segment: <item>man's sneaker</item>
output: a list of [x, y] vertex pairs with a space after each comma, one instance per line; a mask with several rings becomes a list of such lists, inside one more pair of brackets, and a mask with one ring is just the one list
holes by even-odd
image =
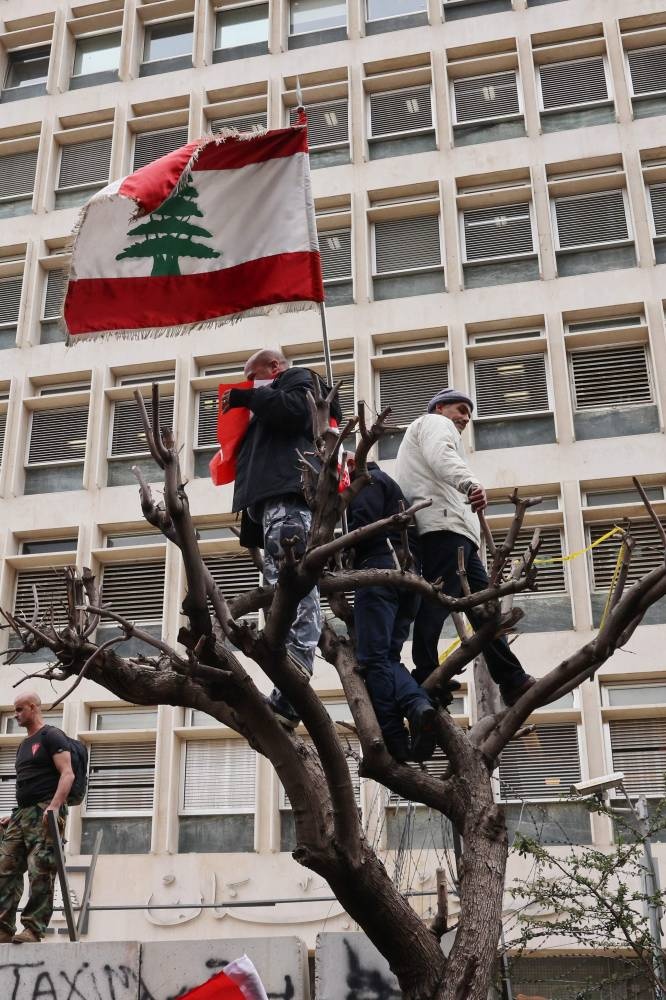
[[15, 935], [12, 939], [14, 943], [38, 943], [41, 941], [41, 937], [33, 929], [26, 927], [19, 933]]
[[0, 930], [0, 943], [8, 943], [14, 941], [14, 934], [10, 932], [4, 930]]
[[434, 727], [436, 715], [436, 709], [430, 704], [426, 703], [418, 707], [409, 717], [409, 724], [411, 735], [411, 757], [413, 761], [424, 762], [432, 757], [436, 747], [436, 743]]
[[286, 727], [290, 729], [295, 729], [300, 723], [300, 717], [291, 704], [281, 695], [276, 697], [270, 696], [266, 698], [266, 703], [278, 720]]
[[526, 675], [525, 679], [518, 685], [514, 687], [500, 687], [500, 693], [505, 704], [510, 707], [516, 704], [520, 697], [536, 684], [536, 679], [530, 675]]

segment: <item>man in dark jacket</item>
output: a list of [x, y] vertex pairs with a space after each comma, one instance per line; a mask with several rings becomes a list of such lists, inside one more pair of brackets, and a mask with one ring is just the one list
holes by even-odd
[[[304, 551], [311, 524], [311, 513], [304, 498], [298, 453], [313, 452], [313, 427], [306, 393], [313, 390], [313, 380], [317, 375], [304, 368], [291, 367], [283, 354], [273, 350], [260, 350], [247, 361], [244, 371], [246, 379], [264, 384], [248, 389], [230, 389], [222, 395], [222, 412], [235, 407], [247, 407], [252, 414], [249, 426], [238, 453], [233, 502], [233, 512], [243, 511], [241, 543], [248, 546], [256, 545], [264, 548], [264, 578], [266, 585], [276, 582], [283, 552], [282, 539], [298, 538], [300, 550]], [[318, 588], [314, 588], [299, 604], [297, 617], [289, 632], [287, 651], [291, 661], [304, 675], [311, 676], [322, 625]], [[274, 688], [269, 700], [270, 705], [283, 723], [293, 728], [300, 722], [298, 714], [281, 692]], [[338, 421], [342, 418], [339, 407], [335, 401], [330, 414]]]
[[[357, 655], [388, 752], [399, 761], [410, 759], [422, 761], [431, 757], [435, 747], [433, 731], [435, 711], [429, 697], [401, 662], [401, 652], [417, 610], [419, 599], [413, 592], [389, 586], [360, 587], [355, 591], [354, 614]], [[368, 463], [371, 480], [354, 499], [348, 509], [348, 526], [350, 531], [398, 513], [405, 499], [397, 483], [374, 463]], [[360, 542], [354, 551], [354, 568], [395, 568], [392, 550], [400, 554], [403, 542], [400, 528], [391, 528]], [[411, 528], [409, 534], [410, 550], [416, 555], [418, 540], [415, 528]], [[411, 747], [403, 721], [405, 717], [409, 720]]]

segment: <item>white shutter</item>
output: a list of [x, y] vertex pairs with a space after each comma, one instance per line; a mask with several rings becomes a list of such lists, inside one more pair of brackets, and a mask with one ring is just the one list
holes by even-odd
[[654, 401], [645, 344], [635, 344], [570, 352], [570, 368], [572, 381], [574, 410], [579, 410], [647, 404]]
[[351, 228], [322, 232], [319, 236], [319, 246], [324, 282], [350, 281], [352, 277], [352, 261]]
[[[139, 408], [136, 400], [128, 400], [116, 401], [114, 405], [111, 456], [116, 457], [128, 455], [148, 455], [149, 451]], [[173, 397], [161, 396], [160, 401], [160, 421], [162, 427], [173, 428], [173, 411], [174, 401]], [[144, 400], [148, 417], [152, 419], [152, 400], [146, 397]]]
[[0, 199], [32, 194], [34, 187], [38, 150], [31, 150], [7, 155], [0, 158]]
[[453, 80], [453, 90], [455, 109], [455, 119], [458, 124], [505, 118], [520, 113], [516, 71], [507, 72], [462, 79]]
[[4, 443], [6, 431], [7, 416], [7, 412], [0, 412], [0, 463], [1, 465], [4, 448]]
[[448, 363], [434, 363], [425, 365], [412, 365], [403, 368], [382, 370], [379, 377], [379, 412], [390, 406], [392, 411], [389, 418], [391, 424], [404, 424], [409, 423], [426, 412], [429, 401], [436, 393], [448, 387]]
[[196, 447], [200, 448], [218, 445], [217, 429], [219, 402], [219, 393], [217, 388], [200, 392], [198, 398]]
[[[352, 372], [345, 375], [345, 381], [338, 391], [338, 401], [342, 411], [342, 425], [348, 420], [356, 415], [356, 405], [355, 398], [354, 377]], [[334, 379], [336, 379], [335, 372]]]
[[163, 560], [148, 561], [125, 563], [111, 563], [103, 565], [101, 584], [104, 603], [110, 605], [112, 611], [136, 623], [161, 622], [163, 615], [165, 576], [165, 565]]
[[617, 190], [555, 199], [554, 203], [558, 237], [558, 246], [562, 249], [580, 247], [588, 245], [608, 244], [629, 240], [629, 233], [623, 191]]
[[46, 272], [46, 284], [44, 305], [42, 319], [55, 319], [59, 318], [62, 312], [63, 303], [68, 276], [68, 271], [64, 269], [53, 269]]
[[33, 411], [30, 438], [29, 452], [27, 466], [84, 463], [88, 420], [88, 407], [84, 406]]
[[610, 720], [609, 727], [612, 761], [611, 770], [624, 772], [623, 784], [630, 795], [666, 796], [666, 718], [655, 719], [626, 719]]
[[[631, 532], [636, 544], [629, 565], [627, 579], [628, 584], [634, 583], [644, 575], [663, 563], [663, 554], [660, 541], [655, 527], [651, 521], [631, 521]], [[596, 591], [609, 591], [623, 537], [618, 533], [592, 550], [590, 554], [592, 567], [592, 588]], [[606, 521], [591, 525], [589, 529], [590, 544], [595, 541], [614, 527], [615, 521]]]
[[545, 354], [478, 360], [474, 362], [474, 376], [477, 413], [479, 417], [502, 416], [517, 413], [544, 412], [550, 409], [548, 392]]
[[136, 170], [173, 151], [188, 143], [188, 130], [187, 125], [175, 128], [146, 132], [136, 133], [133, 162], [133, 170]]
[[545, 110], [562, 109], [605, 101], [609, 98], [603, 57], [600, 56], [558, 63], [540, 65], [539, 71], [542, 99], [542, 106]]
[[210, 124], [211, 132], [215, 135], [225, 129], [233, 129], [239, 132], [259, 132], [267, 129], [267, 111], [244, 114], [242, 115], [223, 117], [211, 120]]
[[[347, 98], [312, 104], [307, 105], [307, 126], [309, 147], [314, 150], [349, 144], [349, 103]], [[298, 108], [290, 108], [290, 125], [296, 125], [299, 113]]]
[[62, 146], [61, 150], [59, 174], [57, 190], [73, 187], [79, 187], [97, 184], [105, 184], [108, 180], [110, 163], [112, 138], [108, 137], [91, 140], [80, 143]]
[[431, 93], [430, 85], [418, 87], [401, 89], [389, 92], [370, 94], [370, 117], [371, 121], [370, 136], [376, 138], [407, 133], [415, 133], [432, 129], [433, 125]]
[[441, 266], [441, 252], [439, 222], [439, 215], [406, 218], [402, 219], [377, 221], [374, 225], [376, 274], [382, 274], [415, 270]]
[[654, 185], [649, 187], [650, 200], [655, 231], [656, 236], [666, 236], [666, 184]]
[[465, 248], [465, 258], [467, 262], [486, 259], [507, 258], [534, 252], [530, 206], [529, 202], [521, 204], [475, 209], [463, 213]]
[[631, 76], [633, 91], [634, 95], [643, 95], [654, 94], [666, 91], [666, 45], [629, 51], [627, 55]]
[[23, 275], [19, 275], [0, 278], [0, 326], [7, 324], [17, 324], [20, 305]]
[[[537, 587], [536, 594], [551, 593], [565, 593], [567, 589], [566, 574], [563, 562], [553, 562], [538, 566]], [[540, 546], [537, 559], [559, 559], [562, 555], [562, 532], [560, 527], [540, 527]], [[522, 557], [532, 539], [535, 527], [523, 527], [519, 532], [515, 543], [511, 551], [509, 564], [505, 569], [503, 576], [504, 581], [509, 578], [511, 571], [510, 559]], [[496, 529], [491, 533], [496, 546], [504, 542], [508, 528], [502, 530]], [[493, 562], [488, 552], [486, 556], [488, 568]], [[529, 598], [533, 592], [525, 591], [521, 596]]]
[[155, 742], [137, 742], [133, 743], [94, 743], [89, 746], [89, 767], [88, 786], [85, 803], [86, 813], [122, 814], [131, 813], [150, 814], [153, 808], [155, 777]]
[[32, 619], [35, 609], [34, 593], [36, 590], [39, 607], [39, 617], [50, 621], [52, 608], [56, 627], [67, 624], [67, 614], [66, 607], [67, 597], [66, 582], [63, 569], [45, 567], [40, 569], [18, 571], [16, 575], [16, 594], [14, 608], [15, 612], [28, 620]]
[[[449, 761], [440, 747], [437, 747], [431, 759], [425, 764], [425, 768], [428, 774], [437, 779], [444, 780], [449, 766]], [[386, 802], [387, 806], [405, 806], [409, 804], [407, 800], [398, 794], [394, 792], [387, 790], [387, 797]], [[414, 770], [421, 770], [422, 765], [409, 761], [408, 766]], [[417, 802], [417, 806], [422, 805]]]
[[224, 597], [229, 601], [242, 594], [252, 590], [260, 585], [260, 572], [245, 553], [218, 556], [205, 556], [204, 562]]
[[242, 739], [223, 739], [202, 741], [186, 741], [184, 749], [185, 754], [182, 798], [183, 812], [199, 814], [220, 813], [231, 814], [252, 813], [255, 809], [256, 752]]
[[500, 795], [502, 799], [515, 800], [546, 800], [559, 799], [568, 796], [571, 785], [581, 780], [581, 770], [577, 724], [573, 722], [537, 725], [536, 730], [523, 737], [512, 740], [502, 752], [499, 763]]
[[[350, 734], [338, 732], [346, 757], [356, 804], [359, 809], [361, 808], [361, 788], [359, 770], [361, 751], [360, 741]], [[279, 810], [290, 810], [291, 806], [288, 796], [281, 782], [279, 788]], [[314, 744], [309, 736], [303, 736], [303, 742], [314, 750]]]
[[16, 806], [16, 796], [15, 789], [16, 785], [15, 766], [15, 760], [18, 746], [4, 746], [0, 748], [0, 813], [7, 816]]

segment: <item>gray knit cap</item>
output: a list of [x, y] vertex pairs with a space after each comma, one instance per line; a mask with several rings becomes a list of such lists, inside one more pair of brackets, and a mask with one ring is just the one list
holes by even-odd
[[452, 403], [461, 402], [465, 403], [470, 407], [470, 411], [473, 411], [474, 405], [472, 399], [463, 392], [453, 388], [448, 388], [440, 391], [428, 402], [427, 413], [433, 413], [438, 405], [447, 405]]

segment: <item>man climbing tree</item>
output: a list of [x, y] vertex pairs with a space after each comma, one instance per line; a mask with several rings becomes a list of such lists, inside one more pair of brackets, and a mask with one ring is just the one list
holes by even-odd
[[[440, 708], [433, 719], [434, 736], [449, 764], [443, 777], [398, 761], [388, 752], [356, 659], [354, 638], [324, 626], [319, 648], [336, 670], [352, 713], [362, 753], [360, 772], [411, 802], [421, 803], [450, 820], [463, 842], [459, 866], [459, 917], [451, 953], [446, 957], [439, 942], [448, 925], [444, 904], [436, 920], [426, 924], [395, 884], [364, 835], [345, 752], [345, 744], [314, 688], [287, 657], [286, 643], [300, 600], [318, 584], [337, 615], [349, 617], [342, 593], [380, 584], [409, 590], [447, 609], [462, 630], [464, 640], [424, 681], [426, 691], [439, 687], [473, 661], [488, 640], [511, 627], [520, 617], [519, 610], [502, 611], [503, 598], [535, 588], [540, 531], [512, 565], [511, 558], [526, 510], [539, 501], [512, 493], [515, 517], [501, 546], [487, 538], [490, 571], [487, 588], [474, 594], [462, 574], [462, 595], [453, 599], [438, 581], [431, 583], [402, 567], [341, 570], [341, 553], [391, 526], [406, 530], [415, 512], [430, 503], [419, 499], [409, 509], [339, 537], [335, 529], [350, 502], [368, 484], [367, 453], [384, 431], [388, 410], [368, 429], [363, 406], [339, 435], [328, 424], [334, 389], [326, 399], [310, 397], [315, 455], [302, 454], [303, 494], [313, 516], [305, 552], [287, 537], [283, 541], [284, 556], [276, 583], [227, 601], [203, 563], [179, 467], [177, 443], [170, 431], [160, 427], [158, 385], [154, 385], [150, 420], [140, 393], [136, 393], [151, 454], [165, 472], [164, 500], [157, 503], [139, 470], [141, 506], [146, 519], [180, 550], [188, 584], [183, 609], [189, 624], [178, 633], [184, 653], [149, 634], [102, 604], [96, 580], [89, 570], [67, 572], [68, 622], [63, 628], [46, 607], [31, 619], [5, 612], [20, 651], [50, 650], [53, 656], [39, 675], [63, 682], [73, 678], [69, 691], [86, 677], [135, 705], [176, 704], [206, 712], [235, 731], [272, 762], [292, 806], [297, 844], [292, 856], [326, 881], [346, 911], [388, 960], [406, 1000], [487, 1000], [500, 932], [508, 844], [504, 810], [493, 794], [492, 775], [507, 744], [523, 732], [531, 712], [558, 699], [587, 679], [630, 638], [649, 608], [666, 594], [666, 564], [664, 560], [627, 587], [627, 570], [620, 571], [605, 620], [595, 637], [544, 674], [509, 707], [490, 708], [465, 732]], [[279, 723], [235, 650], [254, 661], [297, 710], [309, 737], [308, 742]], [[338, 464], [341, 442], [359, 424], [355, 481], [340, 491]], [[111, 647], [129, 637], [139, 638], [155, 648], [154, 657], [123, 658]], [[100, 620], [119, 623], [120, 634], [99, 646], [90, 638]], [[637, 482], [660, 549], [666, 551], [666, 532]], [[243, 615], [264, 608], [266, 623], [261, 630], [241, 621]], [[458, 615], [474, 608], [474, 634], [466, 636]], [[623, 565], [628, 568], [633, 542], [630, 528], [623, 535]]]

